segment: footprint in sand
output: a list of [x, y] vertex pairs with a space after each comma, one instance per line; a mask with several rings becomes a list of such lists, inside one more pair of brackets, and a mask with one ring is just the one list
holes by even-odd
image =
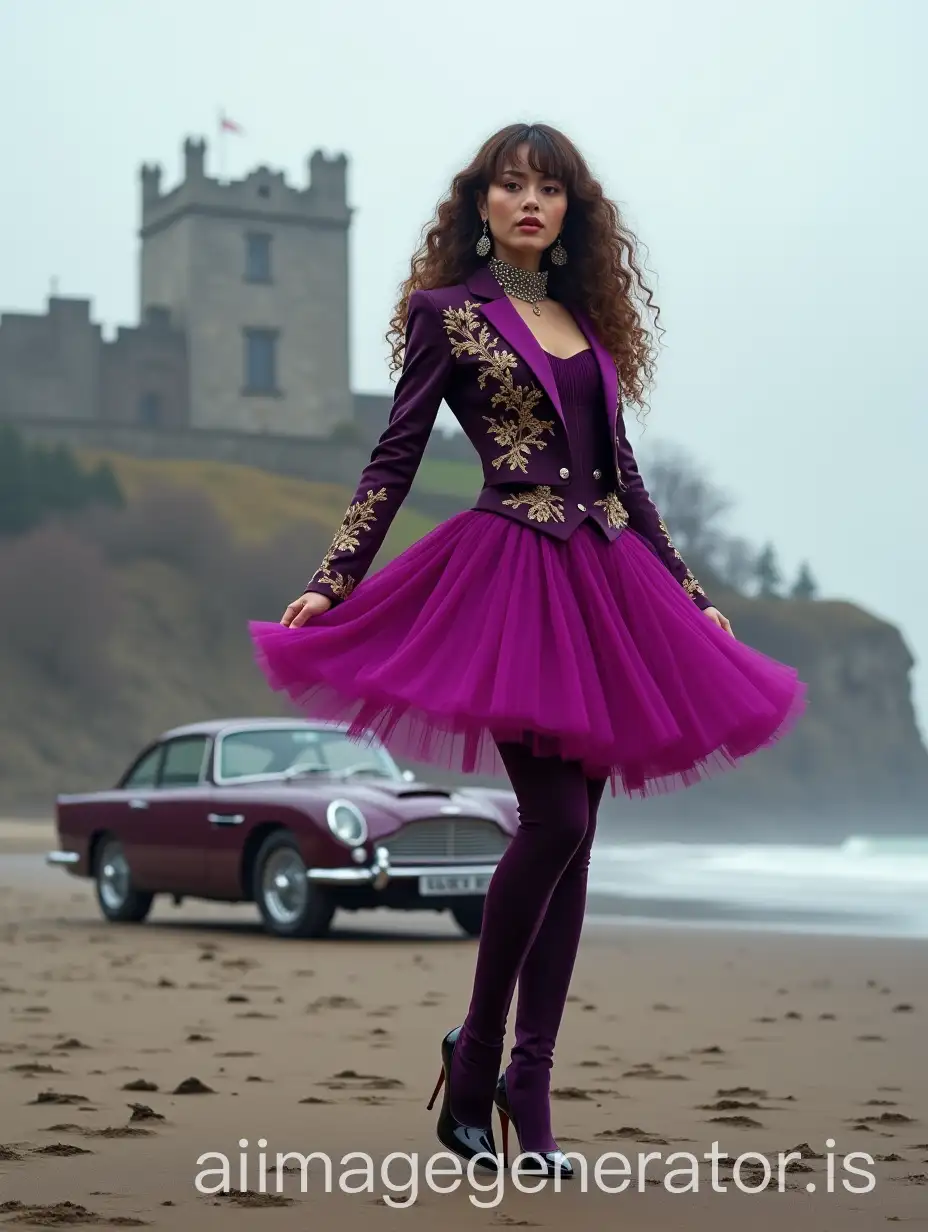
[[400, 1088], [405, 1085], [401, 1080], [378, 1075], [362, 1074], [352, 1069], [346, 1069], [331, 1076], [329, 1080], [323, 1081], [319, 1085], [335, 1090], [349, 1089], [353, 1087], [368, 1090], [387, 1090]]
[[49, 1091], [39, 1092], [35, 1099], [28, 1101], [30, 1105], [88, 1105], [88, 1098], [82, 1095]]
[[597, 1132], [594, 1136], [598, 1139], [631, 1139], [653, 1145], [669, 1145], [668, 1141], [659, 1135], [648, 1131], [644, 1131], [639, 1127], [623, 1126]]
[[249, 1190], [232, 1190], [217, 1195], [218, 1199], [229, 1201], [239, 1206], [250, 1208], [282, 1207], [291, 1205], [295, 1200], [288, 1195]]
[[127, 1106], [131, 1109], [130, 1122], [145, 1121], [165, 1121], [164, 1115], [156, 1112], [149, 1106], [138, 1103], [131, 1103]]
[[754, 1110], [777, 1110], [767, 1105], [763, 1105], [755, 1101], [744, 1101], [736, 1099], [719, 1099], [714, 1103], [694, 1106], [699, 1110], [720, 1111], [732, 1111], [737, 1109]]
[[77, 1203], [66, 1201], [48, 1205], [38, 1204], [27, 1204], [15, 1200], [0, 1203], [0, 1213], [11, 1215], [10, 1222], [25, 1223], [38, 1226], [79, 1225], [93, 1224], [127, 1226], [148, 1226], [148, 1221], [128, 1216], [102, 1216]]
[[[342, 995], [330, 995], [317, 998], [306, 1006], [305, 1013], [314, 1013], [326, 1009], [361, 1009], [359, 1003], [353, 998]], [[369, 1016], [373, 1016], [376, 1011], [372, 1011]], [[391, 1010], [397, 1007], [390, 1007]]]
[[78, 1155], [88, 1155], [93, 1153], [90, 1149], [79, 1147], [73, 1144], [59, 1142], [38, 1148], [33, 1151], [34, 1154], [61, 1157], [66, 1157]]
[[189, 1077], [179, 1083], [172, 1093], [176, 1095], [204, 1094], [215, 1093], [215, 1091], [196, 1077]]
[[902, 1113], [881, 1113], [883, 1114], [864, 1117], [847, 1118], [858, 1123], [869, 1124], [881, 1124], [885, 1125], [896, 1124], [912, 1124], [917, 1123], [914, 1118], [908, 1116]]
[[687, 1081], [691, 1079], [686, 1075], [675, 1073], [667, 1073], [658, 1069], [651, 1063], [638, 1063], [631, 1069], [624, 1072], [621, 1076], [625, 1078], [676, 1081]]

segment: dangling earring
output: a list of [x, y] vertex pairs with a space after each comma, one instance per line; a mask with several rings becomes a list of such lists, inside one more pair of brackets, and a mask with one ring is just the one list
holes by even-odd
[[484, 257], [490, 252], [491, 246], [488, 230], [488, 219], [485, 219], [483, 225], [483, 232], [476, 246], [476, 251], [479, 256]]
[[559, 235], [551, 251], [550, 256], [552, 264], [559, 266], [564, 266], [567, 262], [567, 252], [563, 245]]

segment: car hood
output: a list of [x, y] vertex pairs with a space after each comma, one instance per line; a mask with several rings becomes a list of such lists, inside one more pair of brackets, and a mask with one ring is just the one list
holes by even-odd
[[421, 782], [367, 781], [313, 781], [297, 780], [277, 788], [273, 795], [279, 800], [285, 800], [291, 805], [303, 806], [314, 815], [322, 814], [331, 801], [337, 799], [350, 801], [364, 813], [372, 837], [389, 832], [410, 821], [424, 819], [434, 820], [459, 816], [491, 821], [510, 831], [511, 814], [504, 806], [506, 793], [471, 789], [450, 788]]

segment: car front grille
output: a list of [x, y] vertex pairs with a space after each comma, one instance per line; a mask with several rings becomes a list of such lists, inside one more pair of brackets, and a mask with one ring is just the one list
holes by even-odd
[[387, 848], [391, 861], [398, 862], [497, 860], [503, 853], [509, 842], [507, 834], [491, 821], [462, 818], [412, 821], [377, 845]]

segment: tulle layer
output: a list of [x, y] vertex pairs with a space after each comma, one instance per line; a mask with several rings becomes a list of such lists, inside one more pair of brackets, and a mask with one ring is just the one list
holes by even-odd
[[249, 622], [256, 660], [272, 688], [287, 694], [300, 712], [313, 719], [350, 725], [348, 734], [362, 742], [371, 733], [395, 755], [460, 773], [505, 774], [495, 742], [522, 739], [539, 754], [580, 760], [588, 774], [610, 779], [612, 792], [642, 797], [685, 787], [777, 741], [794, 725], [805, 705], [805, 687], [794, 670], [730, 636], [699, 610], [642, 537], [629, 528], [611, 544], [596, 527], [585, 523], [565, 543], [493, 513], [469, 510], [447, 519], [376, 573], [369, 574], [347, 600], [296, 629], [269, 622]]

